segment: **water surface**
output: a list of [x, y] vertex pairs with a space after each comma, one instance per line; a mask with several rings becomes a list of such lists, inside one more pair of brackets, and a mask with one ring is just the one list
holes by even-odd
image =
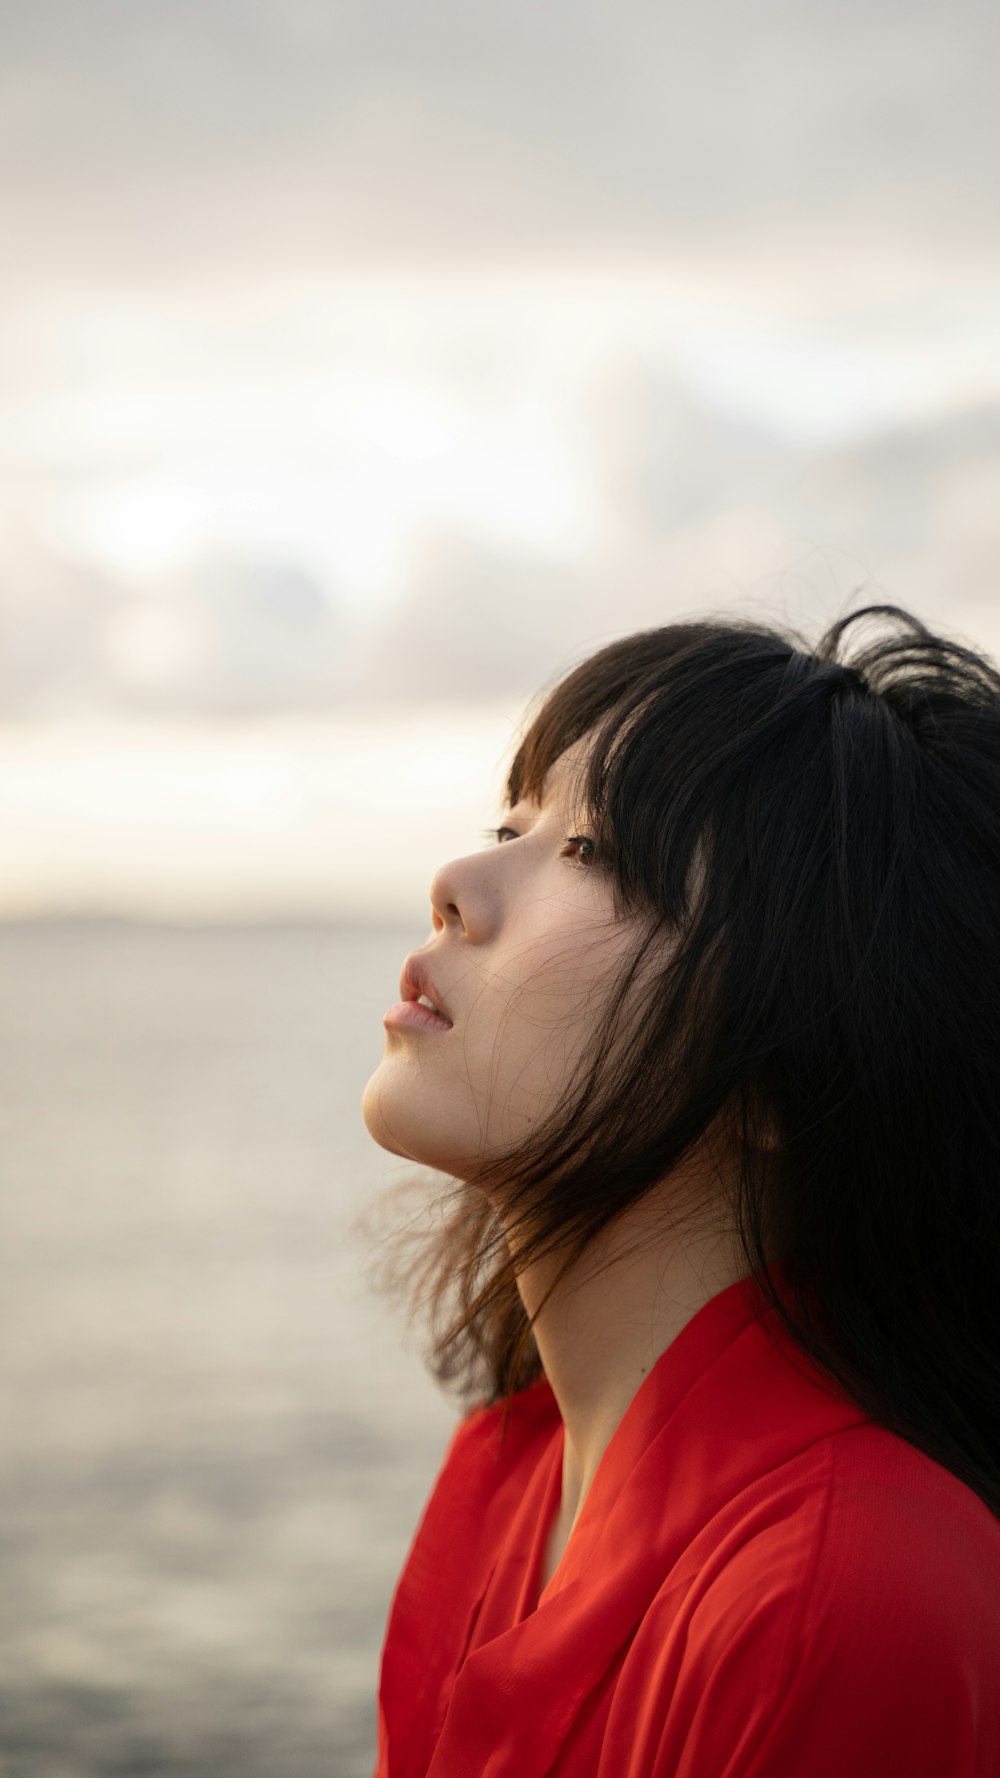
[[394, 996], [401, 956], [424, 941], [425, 931], [311, 926], [193, 929], [82, 921], [0, 926], [0, 1312], [2, 1316], [0, 1514], [5, 1607], [0, 1615], [0, 1768], [4, 1778], [96, 1778], [97, 1774], [197, 1775], [201, 1778], [367, 1778], [373, 1762], [376, 1665], [389, 1595], [455, 1414], [430, 1382], [391, 1311], [366, 1285], [366, 1251], [349, 1227], [359, 1206], [407, 1171], [366, 1137], [357, 1102], [382, 1048], [381, 1011]]

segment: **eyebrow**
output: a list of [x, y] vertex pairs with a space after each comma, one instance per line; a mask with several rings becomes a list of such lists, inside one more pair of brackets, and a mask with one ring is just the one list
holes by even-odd
[[568, 788], [564, 783], [556, 788], [554, 794], [551, 788], [545, 790], [538, 801], [526, 793], [521, 796], [518, 801], [512, 804], [503, 803], [507, 813], [512, 814], [523, 805], [531, 805], [541, 811], [548, 809], [567, 795]]

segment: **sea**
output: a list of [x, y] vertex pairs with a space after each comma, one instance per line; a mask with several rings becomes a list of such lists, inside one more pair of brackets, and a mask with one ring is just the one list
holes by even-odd
[[371, 1142], [360, 1117], [361, 1090], [383, 1051], [382, 1010], [396, 995], [401, 958], [426, 940], [424, 929], [323, 924], [163, 925], [110, 919], [45, 919], [0, 925], [0, 1573], [0, 1778], [370, 1778], [375, 1758], [377, 1665], [391, 1593], [458, 1411], [426, 1374], [418, 1335], [372, 1285], [373, 1237], [358, 1219], [415, 1171]]

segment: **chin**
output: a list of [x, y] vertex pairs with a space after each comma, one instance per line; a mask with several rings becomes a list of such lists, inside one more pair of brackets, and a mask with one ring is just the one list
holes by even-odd
[[361, 1104], [363, 1120], [370, 1137], [385, 1150], [415, 1163], [450, 1171], [449, 1159], [437, 1153], [438, 1147], [427, 1128], [426, 1112], [414, 1109], [411, 1092], [394, 1093], [381, 1067], [372, 1075], [365, 1088]]
[[476, 1162], [464, 1159], [460, 1153], [461, 1143], [448, 1139], [448, 1132], [439, 1124], [433, 1125], [426, 1102], [415, 1104], [410, 1082], [402, 1091], [395, 1092], [381, 1067], [370, 1077], [363, 1094], [361, 1104], [363, 1120], [370, 1136], [383, 1149], [402, 1158], [458, 1178], [469, 1179], [478, 1171]]
[[388, 1151], [408, 1159], [415, 1158], [401, 1142], [400, 1134], [392, 1129], [388, 1118], [383, 1084], [379, 1080], [379, 1070], [369, 1080], [364, 1091], [361, 1103], [362, 1117], [368, 1133], [377, 1144]]

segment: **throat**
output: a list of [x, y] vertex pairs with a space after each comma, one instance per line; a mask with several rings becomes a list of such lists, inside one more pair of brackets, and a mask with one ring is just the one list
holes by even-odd
[[556, 1572], [566, 1549], [575, 1520], [561, 1506], [548, 1530], [543, 1550], [538, 1581], [538, 1592], [539, 1596], [543, 1593]]

